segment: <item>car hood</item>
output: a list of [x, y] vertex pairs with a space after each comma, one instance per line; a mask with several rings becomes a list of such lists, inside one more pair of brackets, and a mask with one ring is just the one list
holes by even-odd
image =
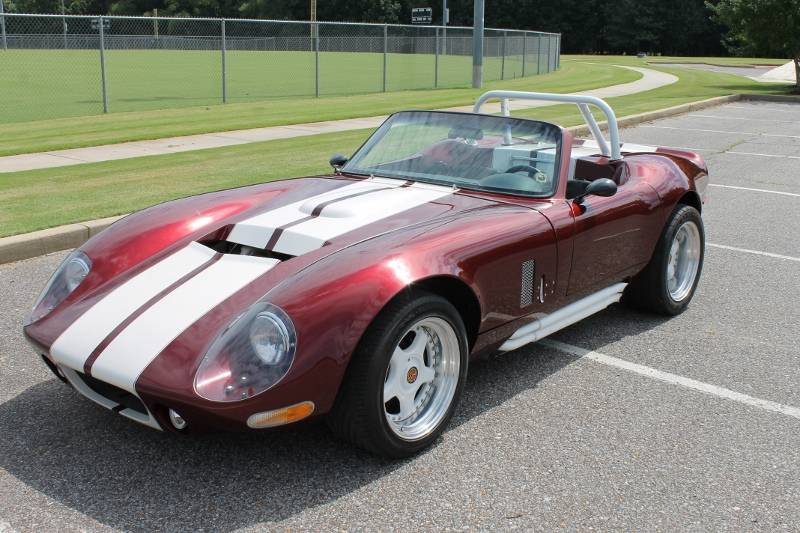
[[209, 245], [222, 241], [249, 248], [244, 254], [257, 250], [273, 254], [282, 260], [293, 258], [293, 265], [305, 265], [349, 245], [401, 228], [493, 203], [492, 201], [457, 193], [452, 188], [383, 178], [358, 179], [341, 176], [316, 176], [275, 182], [204, 194], [164, 203], [128, 216], [88, 241], [82, 248], [93, 261], [93, 274], [106, 281], [121, 275], [140, 264], [165, 255], [193, 241]]
[[399, 228], [434, 218], [469, 207], [475, 202], [456, 202], [453, 188], [385, 178], [371, 178], [356, 180], [330, 180], [332, 187], [324, 192], [304, 195], [297, 201], [266, 204], [250, 216], [236, 221], [224, 238], [229, 242], [290, 257], [303, 256], [329, 246], [334, 249]]

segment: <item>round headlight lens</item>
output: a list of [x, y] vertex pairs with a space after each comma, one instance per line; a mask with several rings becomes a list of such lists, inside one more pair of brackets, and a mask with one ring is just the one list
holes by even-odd
[[61, 264], [56, 270], [39, 296], [26, 322], [28, 324], [39, 320], [48, 314], [78, 287], [90, 272], [92, 265], [91, 261], [86, 254], [79, 250], [74, 250]]
[[285, 376], [292, 364], [296, 349], [296, 334], [290, 318], [281, 308], [266, 302], [259, 302], [235, 320], [214, 340], [200, 364], [195, 377], [195, 390], [201, 397], [214, 401], [227, 402], [243, 400], [265, 391], [277, 383]]
[[291, 340], [286, 326], [279, 316], [269, 311], [264, 311], [257, 314], [254, 318], [250, 328], [250, 340], [255, 353], [262, 362], [267, 365], [278, 365], [285, 356], [289, 353]]

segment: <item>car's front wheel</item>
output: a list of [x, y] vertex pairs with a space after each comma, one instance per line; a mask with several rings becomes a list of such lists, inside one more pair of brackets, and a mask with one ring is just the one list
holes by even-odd
[[677, 315], [686, 309], [694, 294], [701, 274], [704, 256], [705, 238], [703, 222], [699, 212], [692, 206], [679, 204], [672, 213], [663, 231], [650, 262], [643, 271], [634, 278], [626, 289], [623, 300], [632, 306], [667, 315]]
[[340, 437], [379, 455], [395, 458], [407, 457], [430, 445], [443, 431], [452, 415], [460, 396], [467, 375], [468, 347], [465, 327], [457, 310], [445, 299], [423, 291], [411, 290], [391, 302], [373, 322], [355, 352], [335, 405], [328, 417], [329, 426]]

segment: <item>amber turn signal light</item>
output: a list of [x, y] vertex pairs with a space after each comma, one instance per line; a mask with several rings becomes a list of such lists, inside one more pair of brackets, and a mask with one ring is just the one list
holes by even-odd
[[309, 401], [305, 401], [279, 409], [252, 414], [247, 420], [247, 426], [256, 429], [274, 427], [299, 421], [306, 418], [312, 414], [315, 408], [314, 402]]

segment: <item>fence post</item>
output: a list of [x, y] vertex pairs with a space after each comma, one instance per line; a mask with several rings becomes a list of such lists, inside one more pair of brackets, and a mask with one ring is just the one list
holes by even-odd
[[547, 35], [547, 73], [551, 72], [551, 35]]
[[223, 103], [227, 103], [227, 80], [226, 57], [226, 22], [224, 18], [221, 21], [221, 55], [222, 77], [222, 99]]
[[107, 82], [106, 72], [104, 32], [104, 19], [101, 15], [98, 19], [99, 34], [100, 56], [101, 78], [101, 82], [103, 106], [103, 113], [108, 113], [109, 111], [108, 101]]
[[561, 41], [561, 34], [558, 34], [557, 39], [557, 61], [556, 68], [560, 69], [560, 61]]
[[502, 48], [501, 71], [501, 80], [505, 80], [505, 66], [506, 54], [507, 32], [504, 30], [502, 38]]
[[2, 42], [2, 46], [3, 50], [7, 50], [7, 43], [6, 30], [3, 0], [0, 0], [0, 34]]
[[313, 41], [315, 53], [315, 96], [318, 97], [320, 96], [320, 51], [319, 24], [315, 22], [312, 27], [313, 31], [314, 37]]
[[526, 77], [526, 66], [527, 44], [527, 32], [523, 32], [522, 53], [522, 77]]
[[542, 42], [542, 36], [541, 34], [537, 34], [537, 74], [541, 74], [541, 70]]
[[439, 83], [439, 66], [440, 44], [440, 40], [439, 29], [437, 26], [435, 29], [435, 64], [434, 83], [434, 87], [438, 89]]
[[383, 30], [383, 82], [382, 86], [383, 92], [387, 92], [387, 65], [388, 43], [388, 25], [384, 23]]

